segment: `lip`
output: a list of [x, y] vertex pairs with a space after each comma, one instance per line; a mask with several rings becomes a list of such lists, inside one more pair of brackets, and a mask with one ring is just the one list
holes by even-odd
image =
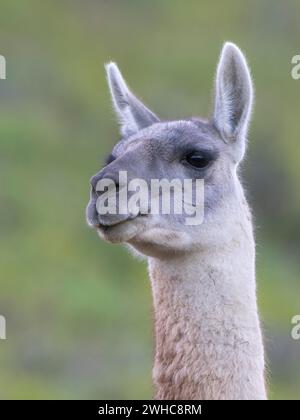
[[99, 226], [100, 225], [106, 227], [113, 227], [130, 220], [134, 219], [137, 215], [115, 215], [109, 216], [105, 215], [105, 216], [98, 215]]
[[100, 223], [95, 226], [95, 228], [99, 229], [105, 232], [106, 232], [114, 228], [115, 227], [119, 226], [129, 220], [133, 220], [128, 218], [127, 219], [113, 223], [109, 224], [104, 224]]
[[88, 225], [92, 228], [106, 230], [113, 227], [121, 224], [134, 217], [130, 215], [105, 215], [103, 216], [99, 215], [96, 209], [95, 200], [91, 199], [87, 206], [86, 211], [86, 217]]
[[140, 212], [136, 214], [118, 215], [107, 215], [101, 216], [96, 212], [95, 200], [91, 199], [86, 209], [86, 216], [87, 222], [90, 227], [103, 232], [107, 232], [113, 229], [118, 227], [126, 222], [131, 221], [135, 219], [147, 216], [147, 214], [141, 214]]
[[120, 225], [131, 219], [127, 219], [113, 223], [107, 224], [103, 224], [99, 222], [88, 222], [89, 226], [92, 228], [96, 229], [100, 229], [104, 231], [108, 231], [108, 230]]
[[138, 213], [137, 215], [132, 215], [128, 217], [125, 219], [119, 220], [112, 223], [106, 224], [100, 222], [93, 226], [96, 228], [99, 229], [104, 232], [107, 232], [112, 229], [126, 223], [127, 222], [132, 221], [139, 218], [147, 216], [147, 214], [142, 214]]

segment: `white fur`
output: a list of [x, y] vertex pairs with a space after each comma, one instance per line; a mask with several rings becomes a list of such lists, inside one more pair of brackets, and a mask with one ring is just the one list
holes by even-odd
[[229, 202], [228, 210], [223, 212], [224, 221], [221, 237], [209, 228], [202, 239], [206, 245], [193, 252], [167, 259], [149, 258], [149, 270], [153, 292], [155, 318], [156, 350], [153, 378], [156, 388], [156, 399], [266, 399], [264, 376], [264, 355], [261, 332], [257, 312], [255, 281], [255, 253], [251, 222], [246, 204], [243, 204], [244, 198], [240, 195], [240, 205], [232, 207]]

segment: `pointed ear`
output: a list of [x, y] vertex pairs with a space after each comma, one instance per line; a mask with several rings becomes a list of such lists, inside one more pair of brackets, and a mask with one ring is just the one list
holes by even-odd
[[252, 109], [253, 97], [253, 88], [249, 69], [245, 57], [239, 48], [234, 44], [226, 42], [222, 50], [221, 55], [217, 70], [215, 92], [215, 106], [213, 119], [216, 127], [226, 142], [241, 142], [240, 146], [245, 149], [245, 139]]
[[137, 99], [129, 89], [118, 68], [115, 63], [110, 63], [105, 66], [107, 74], [107, 78], [114, 108], [121, 125], [121, 133], [126, 137], [136, 133], [141, 129], [149, 126], [159, 121], [159, 118], [151, 111], [138, 99]]

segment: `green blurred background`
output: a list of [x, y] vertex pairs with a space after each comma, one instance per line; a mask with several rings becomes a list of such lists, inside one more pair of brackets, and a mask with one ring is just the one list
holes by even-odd
[[123, 247], [104, 244], [86, 225], [84, 215], [89, 193], [89, 177], [96, 172], [118, 136], [102, 65], [109, 60], [117, 61], [131, 86], [164, 119], [194, 115], [209, 116], [215, 67], [222, 43], [226, 40], [234, 41], [246, 52], [256, 85], [256, 106], [250, 134], [249, 153], [243, 172], [248, 194], [256, 215], [258, 280], [258, 291], [268, 357], [270, 398], [300, 398], [300, 342], [291, 339], [291, 317], [300, 313], [300, 270], [299, 265], [300, 203], [299, 184], [300, 150], [300, 82], [290, 76], [292, 55], [300, 54], [300, 1], [253, 0], [243, 1], [114, 0], [110, 1], [0, 0], [0, 53], [7, 59], [7, 80], [0, 80], [0, 276], [0, 313], [7, 318], [7, 341], [0, 340], [0, 398], [152, 398], [151, 369], [153, 348], [151, 292], [145, 264], [134, 260]]

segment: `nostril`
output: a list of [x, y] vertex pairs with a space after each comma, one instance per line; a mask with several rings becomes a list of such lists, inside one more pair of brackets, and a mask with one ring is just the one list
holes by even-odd
[[[108, 190], [113, 191], [117, 193], [119, 193], [120, 188], [119, 184], [119, 180], [115, 174], [109, 174], [105, 172], [102, 172], [95, 175], [91, 178], [90, 182], [92, 189], [92, 193], [98, 197], [100, 197], [104, 192]], [[101, 180], [101, 184], [100, 186], [100, 182]]]
[[94, 190], [96, 195], [99, 197], [105, 192], [107, 192], [109, 191], [113, 193], [119, 193], [119, 184], [112, 180], [110, 185], [109, 186], [105, 186], [103, 190], [98, 190], [96, 189]]
[[94, 192], [96, 192], [96, 188], [98, 180], [99, 180], [99, 176], [96, 175], [94, 176], [90, 179], [90, 184]]

